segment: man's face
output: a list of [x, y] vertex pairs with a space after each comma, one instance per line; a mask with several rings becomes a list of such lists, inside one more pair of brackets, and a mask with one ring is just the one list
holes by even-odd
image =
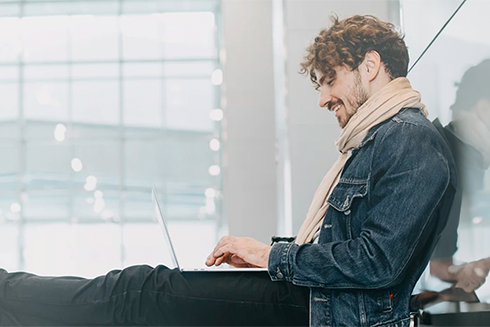
[[358, 109], [369, 97], [362, 83], [361, 75], [358, 69], [352, 71], [344, 66], [335, 67], [336, 75], [333, 79], [325, 76], [320, 71], [315, 70], [317, 81], [320, 86], [319, 106], [335, 112], [335, 115], [341, 128], [345, 127], [352, 116], [356, 113]]

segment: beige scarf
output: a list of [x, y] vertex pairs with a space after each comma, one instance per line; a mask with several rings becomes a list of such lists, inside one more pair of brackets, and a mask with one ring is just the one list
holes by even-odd
[[358, 147], [372, 127], [394, 116], [404, 107], [413, 107], [420, 108], [427, 117], [427, 112], [424, 105], [420, 102], [421, 98], [420, 93], [412, 89], [409, 80], [403, 77], [395, 79], [378, 91], [365, 102], [351, 118], [336, 141], [336, 145], [341, 154], [340, 156], [326, 175], [315, 193], [312, 203], [309, 208], [307, 216], [300, 230], [296, 240], [296, 244], [303, 244], [311, 241], [315, 233], [319, 230], [328, 207], [327, 199], [339, 181], [341, 172], [348, 158], [348, 151]]

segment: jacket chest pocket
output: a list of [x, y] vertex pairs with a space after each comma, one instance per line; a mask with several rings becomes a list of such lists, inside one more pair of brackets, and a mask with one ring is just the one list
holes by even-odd
[[338, 212], [340, 217], [344, 217], [346, 219], [340, 219], [337, 223], [342, 225], [341, 230], [346, 233], [346, 235], [350, 240], [352, 237], [351, 218], [353, 205], [357, 199], [365, 197], [368, 189], [368, 184], [367, 180], [363, 180], [341, 179], [332, 192], [327, 202], [328, 202], [329, 206], [333, 208]]

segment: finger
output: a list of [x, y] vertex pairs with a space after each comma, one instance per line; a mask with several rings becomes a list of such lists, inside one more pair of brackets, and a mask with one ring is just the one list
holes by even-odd
[[[229, 243], [233, 243], [234, 241], [234, 237], [228, 236], [223, 236], [216, 245], [212, 252], [208, 257], [208, 258], [211, 263], [212, 259], [211, 258], [215, 259], [217, 257], [213, 255], [218, 251], [218, 249]], [[213, 262], [214, 264], [214, 261]]]
[[215, 266], [219, 266], [220, 265], [224, 262], [227, 262], [230, 255], [229, 253], [226, 253], [220, 257], [216, 259]]
[[250, 264], [249, 264], [242, 259], [236, 255], [232, 255], [229, 257], [229, 261], [228, 263], [233, 266], [239, 268], [249, 268], [250, 266]]
[[238, 264], [242, 265], [249, 264], [237, 255], [235, 254], [234, 254], [230, 257], [230, 261], [234, 263], [234, 264]]
[[207, 258], [205, 262], [205, 263], [207, 266], [211, 266], [215, 263], [216, 259], [214, 257], [212, 252]]
[[211, 266], [216, 263], [216, 259], [217, 257], [213, 255], [217, 250], [226, 244], [230, 242], [233, 242], [233, 237], [229, 236], [225, 236], [221, 238], [211, 253], [207, 258], [205, 263], [207, 266]]
[[215, 256], [215, 251], [213, 250], [214, 251], [210, 254], [208, 256], [205, 263], [209, 266], [216, 265], [216, 262], [219, 257], [221, 257], [221, 255], [219, 256]]
[[223, 262], [226, 255], [223, 256], [218, 258], [217, 258], [215, 262], [215, 266], [217, 266], [221, 265], [222, 261]]
[[218, 258], [222, 256], [227, 253], [234, 254], [238, 253], [234, 245], [230, 244], [225, 244], [225, 245], [217, 249], [213, 254], [214, 258]]
[[218, 266], [222, 264], [222, 263], [226, 263], [234, 267], [239, 268], [245, 268], [250, 267], [250, 265], [235, 255], [228, 253], [226, 253], [226, 254], [216, 259], [215, 266]]
[[215, 247], [214, 251], [212, 252], [216, 252], [216, 250], [228, 244], [230, 244], [235, 243], [237, 238], [234, 236], [225, 236], [221, 238]]

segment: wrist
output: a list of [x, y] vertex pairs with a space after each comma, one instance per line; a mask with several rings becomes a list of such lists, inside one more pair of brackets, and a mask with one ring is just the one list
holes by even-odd
[[269, 259], [272, 247], [272, 246], [267, 245], [267, 246], [264, 256], [264, 266], [262, 267], [266, 268], [268, 267]]

